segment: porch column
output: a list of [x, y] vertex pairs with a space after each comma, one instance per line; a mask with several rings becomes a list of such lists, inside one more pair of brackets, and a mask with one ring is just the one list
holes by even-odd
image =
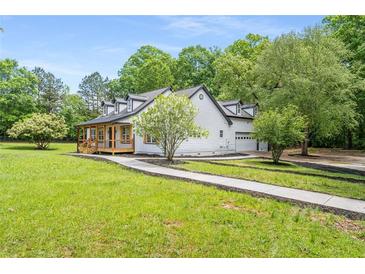
[[98, 133], [98, 125], [96, 125], [96, 129], [94, 130], [96, 130], [95, 134], [96, 146], [96, 151], [98, 151], [98, 141], [99, 143], [98, 136], [99, 138]]
[[85, 127], [83, 127], [83, 140], [82, 138], [84, 144], [85, 140]]
[[81, 152], [79, 150], [79, 140], [80, 136], [79, 135], [80, 131], [79, 133], [80, 129], [78, 125], [77, 128], [76, 132], [77, 134], [76, 133], [77, 139], [77, 153]]
[[106, 125], [104, 125], [103, 128], [103, 147], [105, 150], [106, 146]]
[[115, 143], [115, 136], [114, 135], [115, 131], [115, 127], [116, 126], [112, 125], [112, 155], [114, 155], [115, 145], [114, 141]]

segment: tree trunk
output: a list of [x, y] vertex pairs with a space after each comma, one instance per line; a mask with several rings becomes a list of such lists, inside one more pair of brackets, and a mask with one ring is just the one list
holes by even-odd
[[347, 139], [347, 149], [352, 149], [353, 147], [353, 138], [352, 138], [353, 136], [351, 130], [348, 130]]
[[308, 156], [308, 145], [309, 141], [308, 134], [308, 129], [306, 129], [304, 141], [302, 142], [301, 151], [301, 155], [304, 156]]
[[272, 149], [272, 156], [273, 162], [274, 164], [278, 164], [283, 151], [283, 149], [282, 148], [273, 146]]

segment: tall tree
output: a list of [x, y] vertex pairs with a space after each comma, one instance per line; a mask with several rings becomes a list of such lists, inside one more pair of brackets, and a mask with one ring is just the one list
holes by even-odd
[[108, 91], [108, 79], [101, 76], [99, 72], [95, 72], [91, 74], [84, 77], [79, 85], [79, 90], [78, 92], [83, 99], [84, 99], [86, 103], [88, 108], [92, 113], [97, 114], [101, 112], [101, 102], [106, 98]]
[[[138, 93], [171, 85], [173, 81], [172, 71], [174, 71], [174, 60], [171, 55], [155, 47], [149, 45], [145, 45], [138, 49], [127, 61], [119, 72], [119, 79], [110, 84], [115, 93], [126, 94], [129, 92]], [[148, 81], [145, 79], [148, 78]]]
[[225, 54], [216, 59], [214, 63], [215, 75], [213, 82], [214, 82], [215, 89], [219, 90], [219, 97], [222, 99], [228, 99], [239, 98], [243, 101], [248, 102], [246, 101], [256, 102], [257, 98], [255, 92], [255, 88], [256, 76], [253, 72], [253, 68], [257, 58], [270, 43], [267, 37], [256, 34], [248, 34], [245, 38], [237, 40], [225, 49]]
[[354, 80], [349, 70], [343, 62], [347, 52], [342, 43], [336, 39], [328, 35], [322, 28], [307, 28], [302, 34], [290, 33], [277, 38], [262, 54], [258, 59], [256, 72], [260, 77], [260, 82], [262, 89], [260, 93], [261, 107], [266, 108], [281, 108], [291, 104], [295, 105], [302, 116], [307, 118], [306, 138], [302, 145], [302, 155], [308, 155], [308, 139], [326, 139], [338, 135], [342, 128], [350, 129], [356, 126], [357, 122], [352, 88]]
[[220, 55], [220, 51], [216, 49], [208, 49], [198, 45], [196, 46], [191, 46], [183, 49], [179, 54], [176, 65], [175, 76], [176, 84], [178, 88], [185, 88], [198, 85], [200, 84], [204, 84], [211, 90], [214, 95], [218, 95], [218, 90], [214, 90], [213, 80], [215, 73], [213, 63], [218, 56]]
[[36, 67], [32, 72], [37, 76], [38, 80], [38, 92], [39, 90], [38, 99], [39, 108], [42, 112], [51, 113], [57, 113], [60, 109], [62, 101], [63, 96], [67, 93], [68, 87], [64, 84], [60, 78], [56, 78], [52, 73], [46, 71], [42, 68]]
[[[355, 94], [357, 109], [357, 111], [360, 115], [358, 128], [355, 132], [354, 141], [358, 148], [365, 148], [365, 74], [365, 16], [326, 16], [323, 21], [326, 27], [331, 31], [333, 35], [341, 40], [346, 46], [350, 54], [347, 56], [346, 61], [351, 70], [359, 80], [355, 90]], [[350, 131], [347, 136], [348, 136], [347, 144], [350, 149], [352, 145], [352, 132]]]
[[225, 50], [226, 53], [228, 53], [232, 54], [236, 56], [239, 56], [252, 61], [255, 61], [262, 52], [270, 43], [270, 39], [266, 36], [262, 36], [262, 35], [250, 33], [246, 35], [244, 39], [240, 39], [236, 40], [233, 44], [228, 46]]
[[37, 86], [38, 79], [34, 74], [23, 67], [19, 67], [17, 61], [9, 59], [0, 60], [0, 136], [5, 136], [7, 130], [17, 121], [29, 114], [36, 111], [36, 98], [38, 93]]
[[90, 115], [90, 112], [87, 107], [84, 100], [77, 94], [66, 94], [63, 98], [62, 105], [59, 113], [65, 120], [68, 130], [67, 137], [71, 139], [76, 139], [76, 130], [75, 126], [80, 123], [95, 117]]

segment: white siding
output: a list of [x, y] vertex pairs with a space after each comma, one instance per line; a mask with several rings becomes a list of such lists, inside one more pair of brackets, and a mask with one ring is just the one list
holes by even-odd
[[247, 108], [243, 109], [243, 110], [253, 116], [254, 114], [254, 108]]
[[229, 105], [225, 107], [230, 110], [232, 113], [237, 114], [237, 105], [235, 104], [233, 105]]
[[[236, 132], [244, 132], [248, 133], [253, 132], [252, 120], [239, 118], [230, 118], [234, 124], [229, 125], [228, 122], [204, 90], [200, 90], [190, 99], [194, 105], [198, 109], [198, 113], [195, 119], [196, 123], [204, 129], [208, 130], [209, 134], [207, 138], [195, 139], [197, 138], [192, 138], [186, 141], [180, 146], [176, 152], [175, 156], [186, 155], [208, 155], [234, 153], [236, 151], [235, 142], [235, 136]], [[143, 137], [134, 134], [135, 146], [135, 154], [162, 154], [161, 148], [153, 144], [143, 144]], [[132, 117], [128, 117], [119, 121], [123, 122], [131, 123]], [[200, 94], [204, 95], [203, 101], [198, 98]], [[155, 103], [152, 103], [141, 112], [145, 111]], [[220, 137], [220, 130], [223, 130], [223, 137]], [[168, 95], [170, 92], [164, 94]]]
[[134, 110], [139, 106], [144, 103], [144, 101], [134, 100], [132, 100], [132, 110]]

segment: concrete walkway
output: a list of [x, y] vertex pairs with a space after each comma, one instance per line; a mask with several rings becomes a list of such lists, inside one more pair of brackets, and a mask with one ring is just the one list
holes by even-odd
[[150, 174], [164, 176], [192, 181], [236, 191], [247, 192], [262, 196], [267, 196], [282, 200], [292, 201], [301, 204], [307, 204], [317, 206], [330, 211], [337, 213], [345, 214], [352, 217], [361, 218], [365, 218], [365, 201], [340, 197], [328, 194], [296, 189], [284, 187], [240, 179], [229, 178], [220, 176], [199, 173], [180, 170], [159, 166], [141, 161], [134, 158], [121, 157], [117, 156], [101, 155], [79, 154], [74, 153], [73, 156], [89, 157], [111, 161], [132, 169], [138, 170]]

